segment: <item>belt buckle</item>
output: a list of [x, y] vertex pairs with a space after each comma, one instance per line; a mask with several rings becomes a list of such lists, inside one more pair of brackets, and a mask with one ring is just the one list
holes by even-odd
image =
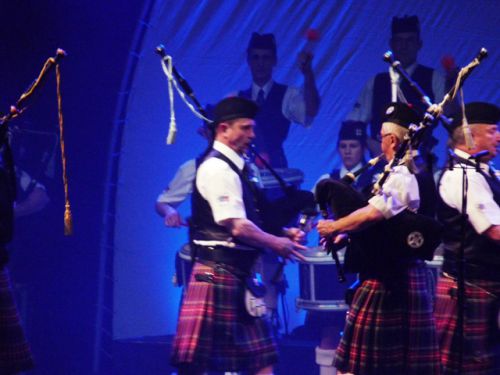
[[195, 280], [201, 282], [213, 283], [214, 281], [214, 274], [207, 272], [203, 272], [205, 273], [199, 273], [195, 274]]

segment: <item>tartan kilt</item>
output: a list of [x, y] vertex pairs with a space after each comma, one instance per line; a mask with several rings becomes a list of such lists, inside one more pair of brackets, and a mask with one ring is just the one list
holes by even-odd
[[9, 276], [8, 272], [6, 268], [0, 267], [0, 374], [11, 374], [30, 369], [34, 366], [30, 348], [25, 338], [11, 288]]
[[[464, 344], [463, 370], [460, 374], [470, 374], [479, 375], [500, 373], [500, 348], [499, 331], [497, 326], [498, 300], [500, 293], [500, 282], [474, 280], [466, 284], [466, 302], [464, 320], [465, 339]], [[459, 374], [458, 365], [457, 308], [456, 293], [451, 292], [452, 288], [456, 291], [457, 284], [455, 280], [441, 275], [438, 282], [435, 313], [437, 330], [441, 353], [441, 358], [444, 374]]]
[[[253, 318], [244, 311], [243, 301], [244, 285], [240, 279], [219, 266], [212, 267], [196, 262], [194, 266], [179, 316], [177, 331], [173, 345], [171, 363], [176, 366], [191, 365], [201, 369], [207, 369], [217, 371], [228, 371], [257, 370], [271, 365], [277, 362], [278, 358], [277, 348], [269, 320], [265, 318]], [[213, 273], [212, 282], [196, 281], [195, 274]]]
[[432, 310], [431, 296], [429, 291], [431, 274], [423, 261], [415, 261], [409, 267], [406, 280], [388, 284], [375, 279], [368, 279], [363, 282], [356, 292], [348, 313], [344, 332], [336, 352], [335, 367], [341, 371], [360, 375], [365, 374], [376, 375], [422, 374], [431, 375], [440, 373], [439, 352]]

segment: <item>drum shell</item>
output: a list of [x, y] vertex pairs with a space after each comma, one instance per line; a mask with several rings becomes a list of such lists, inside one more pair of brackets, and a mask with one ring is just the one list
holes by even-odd
[[[345, 303], [345, 292], [350, 285], [356, 281], [357, 277], [354, 273], [346, 275], [347, 280], [343, 283], [338, 282], [337, 271], [335, 263], [331, 256], [327, 254], [319, 248], [315, 248], [305, 253], [306, 261], [299, 263], [299, 282], [300, 290], [299, 297], [296, 301], [296, 306], [307, 310], [320, 311], [338, 311], [345, 310], [349, 307]], [[343, 263], [343, 250], [339, 254], [340, 263]]]
[[175, 262], [176, 286], [182, 287], [184, 288], [183, 293], [185, 292], [187, 285], [189, 281], [193, 265], [191, 255], [191, 247], [189, 243], [185, 243], [177, 253], [176, 256]]

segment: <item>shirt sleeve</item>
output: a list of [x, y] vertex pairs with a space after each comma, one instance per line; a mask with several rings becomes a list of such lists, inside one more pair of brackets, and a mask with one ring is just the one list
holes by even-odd
[[[466, 209], [469, 221], [479, 235], [483, 233], [493, 225], [500, 225], [500, 208], [494, 200], [492, 191], [484, 177], [479, 173], [474, 170], [467, 169], [468, 189]], [[445, 203], [461, 212], [462, 208], [462, 179], [463, 175], [462, 170], [456, 169], [452, 171], [446, 171], [441, 180], [439, 192]]]
[[194, 159], [192, 159], [180, 166], [174, 177], [170, 182], [167, 188], [157, 197], [157, 202], [162, 203], [166, 203], [175, 207], [176, 207], [186, 200], [192, 192], [196, 169], [196, 163]]
[[374, 84], [375, 77], [372, 77], [365, 85], [358, 98], [351, 112], [347, 115], [346, 120], [357, 121], [361, 121], [367, 123], [371, 122], [372, 107]]
[[371, 205], [381, 212], [386, 219], [393, 217], [407, 208], [413, 211], [418, 209], [420, 202], [418, 184], [415, 176], [410, 173], [406, 167], [397, 166], [390, 175], [382, 187], [381, 192], [374, 196], [369, 200], [369, 204]]
[[305, 101], [304, 96], [304, 92], [303, 88], [291, 87], [289, 86], [286, 91], [283, 99], [282, 108], [282, 112], [285, 117], [292, 122], [308, 127], [312, 124], [313, 118], [306, 115]]
[[203, 198], [207, 200], [212, 210], [215, 222], [219, 224], [223, 221], [227, 219], [246, 218], [246, 214], [241, 183], [239, 176], [230, 168], [228, 164], [221, 160], [216, 158], [210, 158], [201, 165], [198, 169], [196, 181], [196, 185]]

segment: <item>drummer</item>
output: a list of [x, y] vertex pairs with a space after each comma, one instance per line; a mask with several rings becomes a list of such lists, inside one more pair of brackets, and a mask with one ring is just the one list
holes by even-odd
[[[403, 257], [403, 249], [387, 249], [400, 256], [389, 259], [363, 263], [360, 275], [361, 284], [354, 296], [348, 314], [343, 336], [335, 354], [335, 359], [331, 361], [340, 373], [369, 374], [436, 374], [440, 371], [439, 352], [431, 305], [431, 296], [428, 289], [427, 280], [428, 271], [423, 260]], [[420, 200], [417, 180], [404, 163], [395, 166], [379, 193], [370, 198], [367, 205], [338, 220], [320, 220], [317, 227], [319, 234], [324, 237], [331, 236], [336, 240], [343, 234], [362, 229], [371, 224], [391, 218], [407, 209], [413, 211], [418, 209]], [[394, 158], [396, 151], [408, 132], [409, 125], [418, 123], [420, 119], [409, 106], [401, 103], [392, 103], [386, 110], [380, 134], [381, 148], [386, 160], [390, 161]], [[370, 249], [363, 249], [366, 254], [370, 254]]]
[[[251, 36], [247, 48], [247, 62], [251, 75], [252, 81], [250, 86], [237, 92], [237, 96], [253, 100], [258, 104], [259, 108], [256, 119], [257, 124], [255, 145], [257, 150], [273, 168], [288, 168], [288, 162], [283, 147], [292, 123], [307, 127], [311, 125], [320, 108], [320, 97], [316, 85], [314, 72], [312, 66], [313, 55], [309, 52], [300, 52], [297, 57], [297, 65], [303, 77], [303, 86], [299, 88], [279, 83], [274, 80], [273, 73], [278, 61], [277, 45], [274, 34], [261, 34], [254, 32]], [[258, 167], [262, 166], [257, 159]]]

